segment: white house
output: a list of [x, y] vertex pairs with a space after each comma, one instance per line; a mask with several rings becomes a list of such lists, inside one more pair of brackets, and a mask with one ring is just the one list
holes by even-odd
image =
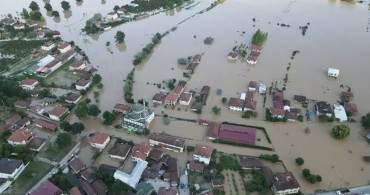
[[244, 101], [243, 99], [235, 98], [230, 98], [228, 106], [229, 109], [233, 111], [237, 111], [241, 112], [243, 111]]
[[66, 108], [62, 106], [57, 106], [50, 112], [49, 113], [49, 117], [53, 120], [59, 121], [60, 120], [60, 116], [61, 118], [64, 114], [69, 112], [70, 111]]
[[11, 178], [15, 178], [23, 171], [25, 167], [22, 161], [20, 160], [14, 159], [2, 158], [0, 161], [0, 178], [6, 179]]
[[41, 49], [45, 51], [48, 51], [54, 48], [55, 46], [56, 45], [52, 42], [50, 41], [41, 46]]
[[83, 70], [87, 68], [87, 66], [84, 60], [76, 60], [70, 65], [69, 69], [70, 71], [77, 70]]
[[240, 95], [240, 99], [245, 100], [246, 98], [246, 93], [241, 93]]
[[211, 157], [213, 149], [212, 147], [203, 145], [196, 145], [195, 149], [193, 153], [193, 159], [196, 161], [202, 162], [207, 165], [209, 164]]
[[298, 193], [300, 189], [300, 186], [294, 176], [291, 172], [288, 172], [284, 173], [280, 173], [276, 175], [273, 181], [273, 185], [272, 189], [275, 195], [279, 195], [294, 194]]
[[91, 80], [80, 79], [76, 82], [75, 86], [77, 90], [85, 90], [90, 86], [92, 82]]
[[120, 14], [125, 14], [123, 13], [127, 10], [125, 8], [121, 8], [117, 10], [117, 13]]
[[237, 60], [239, 55], [237, 52], [230, 52], [227, 57], [228, 60]]
[[179, 104], [182, 105], [188, 106], [190, 103], [192, 98], [192, 94], [187, 92], [184, 92], [183, 94], [182, 92], [179, 98]]
[[107, 19], [112, 20], [114, 20], [118, 18], [118, 14], [114, 12], [111, 12], [107, 14]]
[[185, 140], [165, 134], [160, 134], [152, 133], [149, 138], [149, 142], [151, 146], [159, 146], [165, 149], [170, 150], [176, 152], [183, 152], [185, 144]]
[[130, 174], [128, 174], [117, 169], [113, 176], [116, 180], [119, 180], [124, 183], [134, 188], [136, 187], [142, 175], [148, 164], [148, 162], [146, 161], [138, 161], [136, 164], [135, 168], [133, 170]]
[[339, 75], [339, 69], [329, 68], [328, 71], [328, 76], [337, 78]]
[[36, 79], [26, 79], [22, 81], [22, 83], [21, 87], [25, 90], [34, 90], [35, 88], [39, 83]]
[[117, 143], [111, 148], [110, 148], [108, 152], [109, 156], [109, 157], [114, 158], [121, 160], [125, 160], [127, 156], [130, 151], [131, 148], [130, 145], [126, 144], [121, 144]]
[[65, 53], [71, 49], [71, 45], [67, 42], [63, 42], [58, 44], [58, 49], [61, 53]]
[[92, 147], [102, 150], [106, 147], [110, 140], [110, 136], [106, 133], [95, 132], [95, 134], [90, 138], [89, 138], [88, 142], [91, 146]]
[[339, 104], [334, 104], [334, 114], [335, 118], [339, 120], [339, 122], [347, 122], [348, 120], [346, 112], [343, 106]]

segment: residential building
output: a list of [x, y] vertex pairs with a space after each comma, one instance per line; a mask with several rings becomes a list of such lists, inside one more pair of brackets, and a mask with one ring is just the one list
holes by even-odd
[[239, 55], [237, 52], [230, 52], [227, 57], [228, 60], [237, 60]]
[[3, 25], [8, 25], [13, 26], [16, 22], [17, 21], [11, 18], [7, 17], [5, 19], [4, 17], [1, 21], [0, 19], [0, 23], [5, 24]]
[[194, 101], [191, 107], [191, 110], [195, 112], [197, 112], [201, 111], [204, 105], [202, 102], [200, 102]]
[[147, 156], [148, 156], [150, 151], [151, 151], [151, 146], [143, 142], [143, 143], [136, 144], [132, 149], [131, 157], [133, 162], [142, 161], [146, 160]]
[[354, 114], [358, 112], [357, 105], [353, 103], [351, 103], [345, 102], [344, 104], [344, 108], [346, 112], [350, 114]]
[[258, 58], [258, 56], [248, 56], [247, 61], [248, 64], [257, 64]]
[[204, 164], [199, 162], [191, 161], [190, 161], [188, 165], [188, 169], [191, 171], [197, 172], [201, 172], [199, 173], [203, 172], [204, 168]]
[[30, 118], [26, 117], [23, 118], [15, 123], [11, 128], [11, 130], [15, 130], [24, 128], [29, 125], [30, 125], [31, 121]]
[[86, 62], [83, 60], [76, 60], [69, 66], [69, 70], [71, 71], [78, 70], [85, 70], [87, 67]]
[[14, 25], [14, 29], [18, 30], [26, 28], [24, 27], [26, 26], [22, 23], [18, 23]]
[[271, 116], [271, 117], [276, 118], [283, 119], [285, 115], [285, 110], [280, 108], [276, 108], [270, 107], [269, 109]]
[[80, 172], [80, 176], [86, 181], [90, 183], [92, 183], [93, 179], [94, 180], [93, 176], [93, 172], [95, 171], [93, 168], [89, 167], [87, 169], [83, 170]]
[[144, 171], [148, 164], [148, 162], [147, 161], [143, 161], [139, 160], [141, 161], [137, 161], [136, 165], [132, 172], [129, 174], [126, 173], [119, 170], [116, 170], [116, 171], [113, 176], [115, 179], [119, 180], [124, 183], [134, 188], [135, 188], [139, 181]]
[[263, 51], [263, 47], [262, 46], [258, 46], [253, 44], [251, 44], [251, 51], [253, 52], [257, 52], [261, 53]]
[[306, 96], [298, 95], [294, 95], [294, 101], [296, 102], [305, 103], [307, 100]]
[[28, 107], [31, 103], [31, 101], [27, 100], [17, 100], [14, 104], [14, 106], [20, 108], [24, 109]]
[[334, 114], [335, 118], [339, 120], [339, 122], [347, 122], [348, 120], [346, 112], [343, 106], [339, 104], [334, 104]]
[[123, 124], [122, 124], [125, 129], [126, 127], [128, 131], [137, 131], [141, 132], [145, 129], [149, 129], [149, 126], [154, 117], [155, 116], [153, 111], [149, 109], [145, 106], [141, 104], [136, 104], [132, 105], [130, 110], [123, 118]]
[[188, 92], [185, 92], [181, 93], [181, 94], [179, 98], [179, 101], [180, 105], [188, 106], [190, 103], [192, 98], [192, 94]]
[[83, 190], [86, 194], [87, 195], [98, 195], [97, 193], [90, 183], [84, 180], [80, 179], [80, 183]]
[[187, 66], [186, 71], [189, 73], [194, 73], [198, 65], [198, 63], [192, 63], [194, 62], [191, 63]]
[[34, 135], [33, 132], [23, 128], [24, 129], [19, 129], [15, 131], [14, 132], [7, 140], [9, 144], [13, 146], [20, 145], [25, 145], [29, 143], [32, 139]]
[[22, 83], [21, 87], [25, 90], [34, 90], [35, 88], [39, 83], [36, 79], [26, 79], [22, 81]]
[[201, 162], [207, 165], [209, 164], [213, 150], [213, 148], [209, 146], [201, 145], [199, 145], [199, 144], [195, 146], [195, 149], [193, 153], [193, 158], [196, 162], [197, 161]]
[[165, 102], [166, 105], [176, 105], [178, 99], [178, 95], [177, 95], [173, 93], [169, 93], [166, 97]]
[[199, 64], [201, 59], [201, 55], [199, 54], [197, 54], [193, 56], [192, 61], [194, 63], [198, 63]]
[[242, 112], [243, 110], [244, 105], [244, 101], [243, 99], [235, 98], [231, 97], [229, 101], [228, 108], [233, 111], [237, 111]]
[[82, 95], [77, 93], [69, 92], [71, 93], [66, 94], [65, 101], [66, 102], [72, 104], [77, 104], [80, 99], [82, 98]]
[[46, 42], [43, 46], [42, 44], [41, 49], [45, 51], [49, 51], [55, 47], [55, 44], [51, 41]]
[[91, 185], [92, 185], [92, 186], [97, 193], [99, 195], [103, 195], [107, 194], [108, 189], [106, 185], [101, 179], [96, 179], [98, 180], [94, 180]]
[[61, 35], [59, 31], [53, 31], [51, 32], [53, 36], [53, 38], [55, 38], [62, 36]]
[[172, 136], [167, 134], [162, 134], [152, 133], [149, 138], [149, 142], [151, 146], [159, 146], [165, 149], [170, 150], [177, 152], [183, 152], [183, 151], [185, 144], [185, 140], [178, 138]]
[[157, 149], [152, 149], [149, 154], [148, 157], [149, 158], [153, 160], [158, 162], [159, 161], [160, 161], [163, 156], [163, 152], [161, 150]]
[[207, 128], [207, 139], [211, 140], [215, 140], [218, 139], [219, 132], [221, 125], [221, 123], [213, 122], [211, 122]]
[[5, 120], [5, 124], [9, 124], [13, 125], [14, 124], [18, 121], [21, 120], [21, 116], [17, 114], [13, 114], [12, 116]]
[[184, 87], [179, 85], [178, 86], [177, 85], [173, 91], [173, 93], [179, 96], [183, 91], [184, 89]]
[[46, 143], [46, 139], [38, 137], [33, 138], [27, 145], [29, 149], [37, 152], [41, 150], [45, 145]]
[[352, 92], [343, 92], [345, 91], [341, 92], [341, 96], [342, 102], [348, 102], [352, 101], [354, 96]]
[[125, 160], [130, 151], [131, 147], [127, 144], [117, 143], [111, 148], [110, 148], [108, 152], [109, 156], [109, 157], [114, 158], [121, 160]]
[[116, 113], [121, 113], [125, 114], [129, 111], [131, 107], [129, 105], [117, 103], [114, 107], [113, 111], [118, 112]]
[[272, 186], [273, 184], [274, 179], [274, 175], [270, 167], [266, 166], [263, 166], [261, 170], [264, 177], [268, 185], [268, 186]]
[[78, 187], [72, 187], [69, 191], [69, 195], [82, 195], [82, 194]]
[[2, 158], [0, 161], [0, 178], [5, 179], [16, 178], [24, 169], [24, 165], [22, 161], [21, 160], [5, 158]]
[[117, 10], [117, 14], [124, 14], [126, 10], [125, 8], [121, 8]]
[[114, 12], [111, 12], [107, 14], [107, 19], [110, 20], [114, 20], [118, 18], [118, 14]]
[[177, 187], [178, 185], [178, 172], [165, 172], [163, 175], [163, 180], [167, 182], [169, 182], [171, 187]]
[[158, 191], [158, 195], [179, 195], [178, 190], [176, 188], [172, 188], [160, 187]]
[[87, 88], [91, 85], [92, 81], [91, 80], [79, 79], [78, 81], [77, 79], [75, 86], [77, 90], [87, 90]]
[[332, 114], [333, 112], [331, 107], [330, 104], [324, 101], [318, 101], [320, 102], [316, 102], [315, 107], [316, 115], [318, 116], [322, 115], [326, 115], [328, 117], [332, 117]]
[[243, 143], [250, 144], [254, 144], [256, 139], [256, 129], [254, 128], [241, 126], [225, 124], [221, 124], [218, 137], [221, 140], [232, 142]]
[[247, 98], [245, 101], [244, 107], [244, 111], [254, 111], [256, 108], [257, 102], [255, 100]]
[[71, 45], [67, 42], [62, 42], [58, 44], [58, 49], [60, 52], [61, 53], [65, 53], [71, 49]]
[[261, 169], [264, 165], [262, 163], [259, 159], [255, 157], [243, 156], [239, 156], [239, 163], [242, 169], [248, 170], [255, 169]]
[[49, 113], [49, 117], [53, 120], [59, 121], [62, 116], [69, 113], [69, 112], [68, 108], [66, 108], [62, 106], [57, 106], [50, 112]]
[[224, 180], [219, 178], [220, 179], [213, 179], [211, 180], [212, 188], [222, 188], [224, 185]]
[[337, 78], [339, 75], [339, 69], [329, 68], [328, 70], [328, 74], [326, 74], [330, 77], [332, 77]]
[[76, 158], [70, 162], [69, 161], [69, 165], [72, 170], [75, 174], [77, 174], [82, 171], [82, 170], [86, 168], [86, 167], [83, 163], [79, 158]]
[[186, 86], [187, 82], [183, 80], [179, 80], [178, 82], [178, 86], [182, 86], [184, 89]]
[[276, 175], [274, 180], [272, 189], [275, 195], [279, 195], [294, 194], [298, 193], [300, 189], [300, 187], [297, 181], [291, 172], [287, 172], [285, 173], [281, 173]]
[[254, 81], [250, 81], [248, 87], [248, 91], [252, 91], [252, 92], [256, 91], [258, 87], [258, 83]]
[[60, 195], [62, 194], [62, 190], [60, 189], [55, 185], [49, 181], [48, 180], [45, 182], [35, 190], [28, 195]]
[[212, 45], [214, 41], [214, 38], [210, 37], [207, 37], [206, 39], [205, 37], [204, 44], [208, 45]]
[[88, 143], [89, 143], [91, 147], [96, 148], [102, 150], [106, 147], [110, 140], [110, 136], [107, 133], [95, 132], [93, 136], [90, 139], [89, 137]]
[[152, 102], [155, 104], [162, 104], [166, 98], [166, 95], [163, 93], [156, 93], [152, 99]]

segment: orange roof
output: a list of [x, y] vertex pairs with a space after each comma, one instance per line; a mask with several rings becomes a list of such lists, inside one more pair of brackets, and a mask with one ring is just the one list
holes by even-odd
[[147, 144], [146, 145], [143, 141], [143, 143], [137, 144], [132, 148], [132, 152], [131, 156], [137, 158], [141, 158], [139, 159], [145, 160], [151, 149], [151, 146]]
[[23, 83], [22, 81], [23, 85], [33, 85], [38, 82], [37, 81], [36, 79], [25, 79], [24, 81], [23, 79]]
[[177, 95], [172, 93], [170, 94], [168, 94], [166, 98], [166, 101], [176, 101], [177, 99]]
[[182, 92], [183, 88], [182, 86], [177, 86], [173, 92], [173, 93], [178, 94]]
[[273, 115], [285, 115], [285, 113], [284, 109], [276, 108], [270, 108], [270, 113]]
[[91, 144], [93, 143], [98, 144], [102, 144], [108, 139], [109, 135], [107, 133], [103, 133], [97, 132], [87, 141]]
[[32, 132], [25, 129], [18, 129], [20, 130], [16, 130], [8, 139], [8, 141], [17, 142], [21, 142], [29, 140], [33, 135], [33, 133]]
[[62, 106], [58, 106], [56, 107], [48, 114], [53, 115], [59, 117], [64, 114], [64, 113], [68, 111], [68, 109]]

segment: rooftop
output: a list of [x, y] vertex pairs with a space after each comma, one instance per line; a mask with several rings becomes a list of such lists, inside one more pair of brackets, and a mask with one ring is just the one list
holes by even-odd
[[252, 88], [257, 88], [258, 87], [258, 83], [254, 81], [250, 81], [249, 83], [249, 87]]
[[32, 195], [55, 195], [61, 193], [61, 190], [55, 185], [49, 181], [48, 180], [45, 182], [34, 191], [31, 193], [29, 194]]
[[162, 134], [152, 133], [151, 135], [150, 133], [149, 139], [164, 143], [175, 146], [180, 147], [184, 147], [185, 141], [185, 140], [178, 138], [172, 136], [167, 134]]
[[76, 81], [76, 86], [82, 86], [83, 87], [87, 85], [91, 82], [90, 80], [80, 79]]
[[203, 171], [204, 169], [204, 164], [202, 163], [197, 162], [193, 161], [190, 161], [189, 164], [189, 169], [192, 170], [199, 171]]
[[88, 142], [91, 144], [103, 144], [109, 137], [110, 136], [106, 133], [96, 132], [95, 133], [91, 138], [89, 138]]
[[178, 96], [175, 94], [171, 93], [167, 95], [165, 100], [168, 101], [172, 101], [172, 102], [177, 100]]
[[0, 173], [8, 174], [12, 174], [23, 162], [21, 160], [5, 158], [2, 158], [0, 161]]
[[131, 107], [129, 105], [117, 103], [114, 107], [115, 110], [128, 111], [129, 111]]
[[257, 158], [256, 157], [240, 156], [239, 155], [240, 165], [243, 168], [248, 168], [246, 169], [251, 168], [249, 169], [258, 168], [262, 168], [263, 166], [262, 162]]
[[182, 92], [179, 98], [179, 101], [186, 101], [186, 102], [190, 100], [192, 98], [192, 94], [187, 92], [184, 92], [183, 94]]
[[75, 159], [69, 163], [69, 165], [73, 170], [73, 171], [77, 173], [81, 171], [81, 170], [85, 168], [85, 166], [82, 161], [78, 158]]
[[355, 113], [357, 113], [358, 112], [357, 105], [353, 103], [351, 103], [345, 102], [344, 105], [345, 111], [352, 114]]
[[35, 79], [26, 79], [21, 82], [23, 83], [21, 84], [30, 86], [36, 84], [38, 81]]
[[244, 102], [244, 100], [239, 98], [235, 98], [231, 97], [229, 101], [229, 102], [228, 106], [230, 107], [234, 107], [243, 108]]
[[250, 143], [254, 144], [256, 139], [256, 129], [254, 128], [240, 126], [225, 124], [221, 124], [219, 135], [219, 138], [222, 140], [234, 142], [249, 143]]
[[102, 180], [98, 179], [91, 183], [92, 186], [98, 194], [98, 195], [102, 195], [106, 194], [107, 188], [106, 184], [102, 181]]
[[127, 144], [120, 144], [118, 143], [113, 146], [113, 147], [109, 149], [108, 154], [111, 155], [123, 157], [126, 157], [131, 148], [131, 146]]
[[211, 122], [208, 127], [207, 130], [207, 137], [210, 137], [217, 138], [218, 136], [221, 124], [222, 123], [212, 122]]
[[163, 154], [164, 153], [160, 150], [158, 149], [155, 149], [151, 150], [148, 156], [148, 158], [150, 158], [154, 160], [158, 161], [162, 158]]
[[160, 187], [158, 193], [158, 195], [177, 195], [178, 193], [177, 189], [173, 188], [170, 188]]
[[53, 115], [59, 117], [61, 116], [68, 111], [68, 109], [62, 106], [56, 106], [50, 113], [49, 111], [49, 115]]
[[12, 124], [16, 122], [21, 119], [21, 116], [17, 114], [13, 114], [12, 116], [7, 119], [6, 119], [5, 123], [8, 124]]
[[300, 187], [294, 176], [291, 172], [285, 172], [287, 173], [282, 173], [278, 174], [275, 176], [275, 180], [273, 182], [274, 187], [279, 191], [283, 191], [289, 189], [299, 188]]
[[152, 99], [152, 100], [157, 101], [164, 101], [166, 97], [166, 95], [162, 93], [156, 93]]
[[68, 93], [65, 99], [65, 100], [74, 102], [74, 101], [78, 100], [81, 96], [80, 94], [74, 93], [70, 92], [72, 93]]
[[183, 88], [183, 87], [178, 85], [177, 87], [176, 85], [176, 87], [173, 92], [173, 93], [178, 94], [182, 92]]
[[199, 145], [199, 144], [195, 146], [195, 149], [193, 153], [194, 155], [198, 155], [204, 157], [210, 158], [212, 154], [213, 150], [213, 148], [209, 146], [203, 145]]
[[42, 146], [46, 141], [46, 139], [37, 137], [33, 139], [29, 142], [28, 147], [29, 148], [35, 150], [39, 149], [41, 145]]
[[58, 126], [57, 124], [49, 122], [45, 120], [41, 119], [37, 119], [35, 122], [36, 124], [37, 125], [47, 129], [54, 130], [56, 130]]
[[17, 142], [19, 143], [25, 141], [29, 140], [32, 136], [33, 138], [33, 132], [25, 129], [18, 129], [20, 130], [16, 130], [8, 139], [8, 141]]
[[143, 143], [136, 144], [132, 149], [132, 153], [131, 156], [136, 158], [140, 158], [141, 160], [145, 160], [148, 154], [151, 149], [151, 146], [150, 145], [143, 142]]
[[270, 107], [269, 109], [271, 114], [274, 115], [281, 115], [279, 116], [285, 115], [285, 110], [280, 108], [274, 108]]
[[64, 49], [68, 47], [69, 46], [71, 45], [67, 42], [62, 42], [58, 44], [58, 49]]

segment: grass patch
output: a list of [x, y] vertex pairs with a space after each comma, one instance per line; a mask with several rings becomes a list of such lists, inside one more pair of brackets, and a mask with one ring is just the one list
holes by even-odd
[[54, 86], [61, 88], [65, 88], [70, 89], [72, 85], [79, 77], [78, 75], [72, 74], [71, 70], [70, 72], [69, 69], [69, 65], [71, 65], [74, 61], [76, 59], [72, 58], [65, 63], [59, 68], [49, 75], [47, 77], [45, 80], [45, 82], [47, 85]]
[[44, 177], [53, 167], [53, 166], [47, 163], [39, 161], [31, 161], [24, 171], [21, 174], [13, 184], [12, 189], [12, 193], [17, 194], [26, 194], [28, 190], [32, 187]]
[[56, 150], [52, 148], [51, 144], [49, 144], [47, 149], [41, 154], [41, 156], [46, 158], [50, 160], [59, 161], [65, 157], [71, 150], [75, 145], [77, 143], [73, 142], [70, 145], [66, 146], [62, 149], [56, 151]]

